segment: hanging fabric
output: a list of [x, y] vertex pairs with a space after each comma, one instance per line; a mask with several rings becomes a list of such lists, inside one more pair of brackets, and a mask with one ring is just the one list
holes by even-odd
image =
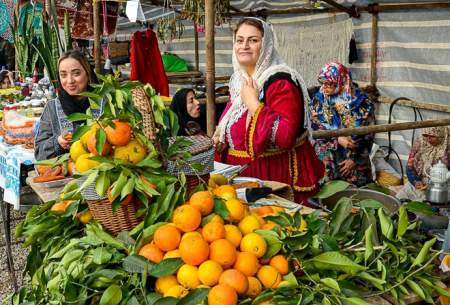
[[130, 59], [132, 68], [130, 78], [132, 80], [138, 80], [145, 84], [150, 83], [159, 95], [169, 96], [168, 80], [165, 73], [156, 35], [154, 31], [150, 29], [143, 32], [135, 32], [132, 36], [131, 50]]
[[103, 54], [105, 61], [104, 70], [108, 72], [111, 70], [110, 51], [109, 39], [108, 35], [108, 31], [107, 18], [108, 20], [107, 13], [107, 3], [106, 1], [102, 1], [102, 9], [103, 13], [102, 17], [103, 21], [103, 37], [102, 42], [103, 40], [102, 46]]

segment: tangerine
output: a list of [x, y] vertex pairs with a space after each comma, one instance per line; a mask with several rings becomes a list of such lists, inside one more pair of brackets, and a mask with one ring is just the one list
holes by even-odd
[[256, 230], [261, 228], [261, 225], [258, 216], [254, 215], [251, 214], [243, 218], [239, 223], [239, 228], [244, 235], [251, 233]]
[[212, 260], [207, 260], [200, 265], [198, 271], [198, 276], [202, 284], [209, 286], [213, 286], [217, 284], [219, 281], [220, 275], [222, 274], [223, 270], [222, 266], [218, 263]]
[[161, 250], [166, 252], [177, 249], [180, 243], [181, 239], [181, 235], [178, 229], [172, 225], [166, 225], [161, 226], [156, 230], [154, 235], [153, 240], [156, 246]]
[[214, 207], [214, 201], [213, 197], [209, 191], [201, 191], [194, 193], [190, 198], [189, 203], [195, 207], [200, 211], [202, 216], [206, 216], [210, 214], [213, 211]]
[[[69, 151], [71, 159], [75, 162], [76, 162], [78, 158], [82, 155], [90, 153], [85, 149], [85, 148], [81, 141], [82, 140], [78, 140], [73, 143], [72, 144], [70, 147], [70, 151]], [[39, 167], [43, 167], [42, 166], [38, 166], [38, 171], [40, 174], [44, 174], [39, 171]]]
[[269, 265], [270, 265], [276, 269], [282, 275], [286, 275], [289, 271], [289, 264], [287, 259], [282, 255], [276, 255], [270, 259]]
[[249, 281], [248, 289], [246, 293], [246, 295], [252, 298], [255, 298], [261, 293], [262, 289], [262, 285], [260, 281], [255, 277], [248, 277], [248, 283]]
[[241, 221], [245, 216], [246, 209], [244, 205], [240, 200], [236, 199], [230, 199], [225, 202], [226, 207], [229, 213], [229, 220], [232, 221]]
[[228, 224], [224, 226], [225, 230], [225, 239], [229, 240], [236, 248], [239, 247], [240, 243], [242, 239], [242, 234], [237, 226]]
[[157, 279], [155, 283], [155, 287], [156, 291], [162, 295], [164, 295], [168, 290], [170, 288], [174, 286], [178, 285], [177, 279], [174, 275], [170, 275], [168, 276], [164, 276]]
[[164, 259], [173, 258], [177, 258], [181, 257], [181, 255], [179, 249], [174, 249], [176, 250], [169, 251], [164, 254], [163, 261]]
[[188, 232], [195, 231], [199, 226], [201, 222], [201, 214], [198, 209], [191, 205], [185, 204], [178, 207], [174, 210], [173, 215], [172, 221], [180, 230], [184, 232]]
[[140, 249], [138, 254], [146, 258], [150, 261], [154, 263], [158, 263], [162, 261], [163, 259], [163, 252], [155, 245], [152, 243], [150, 243], [145, 245]]
[[238, 294], [242, 295], [246, 293], [249, 285], [247, 277], [241, 272], [235, 269], [229, 269], [224, 271], [221, 275], [219, 279], [219, 284], [223, 284], [228, 285], [234, 289], [235, 289]]
[[107, 126], [105, 129], [106, 136], [109, 143], [116, 146], [123, 146], [127, 145], [130, 141], [131, 139], [132, 131], [131, 127], [128, 123], [117, 120], [113, 120], [114, 126]]
[[134, 139], [130, 141], [125, 145], [116, 147], [114, 151], [114, 158], [130, 162], [134, 164], [136, 164], [143, 160], [146, 156], [147, 152], [144, 146], [135, 139]]
[[194, 236], [190, 236], [183, 239], [180, 244], [179, 248], [182, 260], [187, 264], [197, 266], [207, 260], [210, 253], [210, 250], [208, 244], [202, 237]]
[[273, 267], [269, 265], [265, 265], [260, 268], [257, 274], [257, 277], [261, 282], [265, 288], [277, 288], [282, 280], [281, 274]]
[[184, 287], [180, 285], [176, 285], [169, 288], [164, 295], [164, 297], [171, 297], [178, 298], [182, 298], [187, 295], [189, 291]]
[[248, 252], [240, 252], [237, 256], [236, 263], [235, 261], [234, 267], [235, 269], [240, 271], [245, 275], [249, 277], [255, 275], [260, 267], [259, 261], [255, 254]]
[[209, 293], [208, 294], [208, 305], [236, 305], [238, 300], [238, 296], [235, 290], [231, 287], [229, 285], [219, 284], [210, 289]]
[[267, 248], [267, 244], [264, 238], [259, 235], [260, 234], [255, 233], [251, 233], [246, 235], [242, 238], [240, 245], [240, 250], [244, 252], [250, 252], [254, 254], [259, 258], [263, 257], [266, 252]]
[[206, 241], [210, 243], [216, 240], [225, 238], [226, 232], [224, 226], [224, 225], [219, 222], [210, 222], [205, 225], [202, 229], [202, 233], [203, 237]]
[[177, 279], [180, 284], [186, 288], [194, 289], [198, 287], [200, 285], [200, 281], [198, 275], [198, 268], [194, 266], [186, 264], [182, 266], [178, 269], [177, 275]]
[[215, 261], [219, 263], [222, 267], [226, 269], [231, 267], [235, 263], [237, 255], [236, 250], [233, 244], [229, 241], [225, 239], [214, 240], [210, 245], [210, 259]]

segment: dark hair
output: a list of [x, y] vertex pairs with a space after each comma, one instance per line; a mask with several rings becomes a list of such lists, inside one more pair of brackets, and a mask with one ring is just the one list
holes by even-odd
[[242, 18], [238, 23], [234, 32], [235, 36], [241, 26], [245, 24], [248, 25], [252, 26], [256, 28], [260, 31], [262, 36], [264, 36], [264, 27], [262, 23], [258, 20], [254, 18]]
[[8, 75], [9, 71], [5, 70], [4, 70], [0, 72], [0, 83], [2, 83], [6, 77], [7, 79], [8, 77]]
[[97, 81], [97, 79], [93, 70], [87, 59], [83, 53], [76, 49], [65, 52], [59, 59], [58, 62], [58, 79], [59, 77], [59, 71], [60, 63], [64, 60], [70, 58], [72, 58], [78, 61], [82, 66], [86, 72], [88, 76], [89, 82], [87, 83], [92, 83]]

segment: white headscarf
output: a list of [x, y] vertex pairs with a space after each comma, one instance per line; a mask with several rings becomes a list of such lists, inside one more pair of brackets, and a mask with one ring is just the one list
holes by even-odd
[[[262, 23], [264, 30], [261, 49], [260, 56], [256, 64], [255, 73], [251, 76], [257, 83], [259, 91], [263, 90], [264, 83], [273, 75], [280, 72], [284, 72], [289, 74], [294, 82], [300, 84], [303, 95], [304, 107], [304, 119], [305, 117], [304, 127], [309, 129], [308, 92], [304, 81], [302, 77], [298, 72], [286, 65], [279, 55], [275, 47], [275, 37], [271, 26], [267, 23], [257, 18], [249, 17], [248, 19], [254, 19]], [[220, 142], [224, 143], [225, 135], [230, 135], [231, 126], [241, 118], [244, 113], [248, 110], [245, 104], [240, 97], [240, 92], [243, 80], [250, 77], [245, 70], [238, 62], [236, 56], [235, 52], [233, 49], [232, 59], [234, 72], [230, 79], [229, 88], [230, 86], [230, 96], [232, 104], [218, 125], [219, 130]], [[236, 36], [233, 40], [235, 43]]]

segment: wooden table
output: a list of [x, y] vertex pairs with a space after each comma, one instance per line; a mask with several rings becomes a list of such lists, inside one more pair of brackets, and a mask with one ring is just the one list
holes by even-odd
[[28, 177], [26, 180], [27, 183], [44, 203], [49, 201], [56, 200], [59, 198], [60, 194], [64, 187], [64, 186], [52, 188], [44, 187], [39, 183], [35, 183], [31, 180], [36, 176], [36, 172], [30, 172]]

